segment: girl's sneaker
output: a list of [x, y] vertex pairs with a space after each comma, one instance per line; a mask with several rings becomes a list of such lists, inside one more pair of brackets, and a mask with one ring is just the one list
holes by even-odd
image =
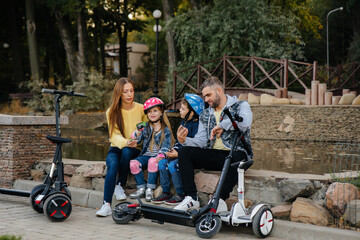
[[151, 200], [152, 203], [159, 204], [165, 202], [165, 201], [170, 199], [171, 195], [166, 193], [161, 193], [158, 197]]
[[145, 197], [145, 188], [140, 188], [135, 192], [130, 194], [130, 198], [133, 199], [141, 198]]
[[183, 201], [184, 197], [185, 196], [178, 195], [176, 195], [172, 197], [167, 200], [164, 201], [165, 204], [170, 205], [177, 205]]
[[147, 188], [145, 194], [145, 199], [148, 203], [149, 202], [152, 200], [153, 196], [153, 189]]

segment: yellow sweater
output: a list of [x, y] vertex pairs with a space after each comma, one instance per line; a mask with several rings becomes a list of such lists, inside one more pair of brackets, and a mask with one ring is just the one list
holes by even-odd
[[[136, 128], [136, 124], [143, 121], [148, 121], [147, 117], [144, 112], [143, 107], [143, 105], [135, 102], [134, 101], [135, 105], [131, 110], [127, 110], [121, 109], [122, 114], [124, 123], [124, 135], [126, 136], [123, 136], [116, 125], [115, 126], [112, 133], [111, 137], [109, 139], [110, 142], [112, 147], [117, 147], [121, 149], [127, 146], [127, 142], [131, 139], [131, 135], [132, 133]], [[108, 125], [109, 127], [109, 108], [106, 112], [106, 116]]]

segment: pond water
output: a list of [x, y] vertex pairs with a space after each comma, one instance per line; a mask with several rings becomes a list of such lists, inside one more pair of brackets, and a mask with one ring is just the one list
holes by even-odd
[[[334, 165], [333, 161], [335, 143], [312, 142], [279, 141], [269, 140], [252, 140], [254, 155], [254, 165], [250, 168], [255, 169], [278, 171], [292, 173], [321, 174], [330, 173]], [[71, 138], [72, 142], [63, 145], [63, 158], [78, 159], [93, 161], [105, 161], [109, 146], [108, 135], [107, 131], [95, 130], [74, 130], [62, 129], [62, 137]]]

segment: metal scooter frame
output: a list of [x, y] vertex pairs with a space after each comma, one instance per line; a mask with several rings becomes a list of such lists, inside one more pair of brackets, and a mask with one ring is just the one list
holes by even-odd
[[[220, 193], [224, 184], [226, 175], [229, 169], [233, 153], [235, 151], [238, 140], [242, 138], [242, 133], [226, 107], [223, 112], [229, 117], [236, 132], [232, 147], [229, 154], [226, 158], [223, 166], [218, 184], [215, 192], [209, 203], [197, 210], [193, 210], [188, 212], [145, 204], [138, 198], [138, 204], [133, 204], [126, 202], [121, 203], [115, 206], [112, 216], [114, 221], [119, 224], [125, 224], [131, 221], [135, 221], [143, 217], [151, 220], [157, 223], [163, 224], [165, 222], [194, 227], [196, 225], [196, 231], [199, 236], [203, 238], [209, 238], [213, 236], [220, 230], [221, 224], [221, 220], [229, 224], [236, 226], [243, 223], [251, 223], [259, 211], [266, 208], [266, 213], [271, 214], [271, 230], [266, 232], [261, 231], [261, 226], [255, 226], [254, 232], [257, 237], [265, 237], [269, 235], [272, 229], [273, 223], [272, 213], [266, 204], [260, 204], [251, 209], [245, 209], [244, 198], [244, 171], [252, 165], [253, 161], [249, 158], [245, 150], [246, 158], [231, 165], [233, 167], [238, 165], [238, 197], [239, 201], [234, 205], [230, 212], [217, 214], [216, 212], [219, 202]], [[263, 213], [258, 219], [263, 222]]]

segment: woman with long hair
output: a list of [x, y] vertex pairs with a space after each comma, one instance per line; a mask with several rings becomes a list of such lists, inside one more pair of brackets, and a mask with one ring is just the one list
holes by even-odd
[[134, 102], [134, 87], [132, 81], [127, 78], [120, 78], [116, 83], [113, 91], [112, 98], [109, 109], [106, 111], [106, 115], [109, 132], [110, 148], [106, 158], [107, 172], [105, 179], [104, 190], [104, 202], [100, 210], [96, 212], [96, 215], [105, 217], [112, 214], [111, 207], [112, 198], [114, 193], [117, 200], [125, 200], [127, 197], [124, 190], [129, 172], [129, 161], [139, 155], [140, 151], [137, 147], [137, 142], [131, 139], [131, 134], [136, 128], [136, 124], [143, 121], [147, 121], [147, 118], [143, 110], [143, 105], [138, 103]]

